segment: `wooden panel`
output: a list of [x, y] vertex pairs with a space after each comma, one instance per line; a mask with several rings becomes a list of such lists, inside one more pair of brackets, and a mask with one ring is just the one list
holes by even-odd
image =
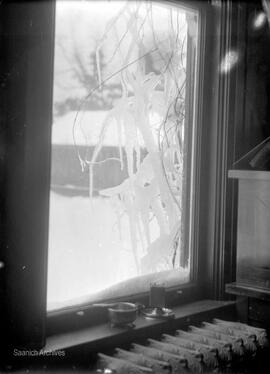
[[230, 294], [237, 295], [243, 297], [247, 297], [259, 299], [270, 302], [270, 291], [267, 289], [258, 288], [248, 285], [235, 282], [233, 283], [226, 284], [226, 292]]
[[262, 300], [254, 299], [250, 299], [249, 302], [249, 306], [248, 310], [249, 318], [250, 321], [254, 321], [254, 324], [269, 329], [270, 325], [270, 306], [269, 302], [267, 303]]
[[41, 348], [44, 344], [46, 309], [47, 239], [50, 169], [50, 136], [52, 104], [54, 6], [54, 2], [4, 2], [1, 6], [1, 74], [6, 80], [1, 92], [1, 133], [4, 137], [5, 153], [1, 171], [3, 182], [1, 194], [1, 261], [3, 261], [1, 288], [0, 333], [6, 351], [1, 352], [7, 361], [13, 361], [13, 347]]
[[228, 175], [230, 178], [245, 179], [266, 180], [270, 181], [270, 174], [268, 171], [250, 170], [229, 170]]
[[270, 65], [269, 42], [268, 26], [266, 22], [261, 28], [252, 27], [256, 15], [262, 10], [262, 1], [254, 0], [247, 3], [249, 18], [247, 21], [248, 30], [246, 44], [246, 78], [244, 90], [245, 90], [245, 121], [239, 124], [238, 141], [238, 146], [240, 151], [239, 158], [249, 151], [263, 140], [270, 135], [269, 120], [269, 93]]
[[258, 286], [270, 288], [270, 182], [262, 180], [241, 180], [239, 182], [238, 224], [237, 253], [237, 282], [249, 283]]

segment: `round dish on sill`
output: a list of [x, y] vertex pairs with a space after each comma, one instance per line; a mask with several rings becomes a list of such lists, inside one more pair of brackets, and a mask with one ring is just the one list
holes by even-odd
[[112, 327], [120, 326], [121, 327], [125, 327], [125, 326], [130, 328], [134, 327], [134, 326], [133, 322], [136, 320], [138, 312], [138, 308], [136, 304], [131, 303], [127, 302], [117, 302], [115, 303], [102, 303], [92, 304], [93, 307], [107, 308], [108, 312], [109, 320], [111, 324]]
[[152, 308], [146, 308], [141, 310], [141, 314], [146, 318], [153, 319], [170, 319], [175, 318], [175, 315], [171, 309], [165, 308], [154, 308], [150, 307]]

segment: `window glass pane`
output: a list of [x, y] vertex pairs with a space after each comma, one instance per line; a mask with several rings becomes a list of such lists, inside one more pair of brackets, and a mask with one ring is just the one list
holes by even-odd
[[174, 6], [157, 2], [89, 1], [58, 1], [56, 7], [55, 58], [54, 87], [54, 117], [52, 133], [51, 186], [49, 240], [48, 286], [48, 310], [86, 300], [93, 301], [147, 291], [151, 282], [161, 281], [166, 285], [180, 284], [190, 281], [192, 217], [195, 121], [195, 101], [197, 61], [198, 17], [197, 13], [180, 6]]

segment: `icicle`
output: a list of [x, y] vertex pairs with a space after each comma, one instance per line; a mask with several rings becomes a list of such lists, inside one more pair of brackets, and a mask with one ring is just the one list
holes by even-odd
[[127, 212], [129, 221], [129, 225], [131, 241], [133, 252], [135, 263], [137, 270], [137, 272], [138, 276], [141, 272], [140, 269], [140, 265], [137, 250], [137, 245], [136, 226], [137, 221], [136, 219], [133, 208], [129, 202], [126, 202], [127, 206]]
[[91, 163], [89, 166], [89, 197], [92, 198], [93, 196], [93, 166]]
[[135, 199], [134, 203], [137, 207], [140, 215], [143, 226], [144, 231], [147, 243], [147, 246], [151, 245], [150, 244], [150, 239], [149, 218], [149, 214], [150, 200], [151, 196], [149, 196], [149, 186], [145, 187], [138, 186], [134, 185], [135, 193]]
[[77, 154], [78, 156], [81, 168], [81, 171], [84, 172], [86, 167], [86, 163], [81, 157], [79, 153]]
[[109, 114], [105, 119], [103, 122], [102, 127], [100, 134], [98, 143], [95, 148], [90, 162], [86, 160], [85, 161], [86, 164], [89, 164], [89, 193], [90, 199], [93, 195], [93, 165], [95, 162], [98, 156], [100, 150], [101, 150], [106, 131], [109, 124], [109, 122], [108, 122], [111, 117], [111, 114]]
[[122, 129], [121, 122], [119, 121], [117, 121], [118, 138], [119, 155], [120, 161], [120, 167], [122, 171], [124, 168], [123, 156], [122, 145]]
[[98, 48], [96, 48], [96, 62], [97, 68], [98, 80], [100, 87], [102, 83], [101, 75], [100, 62], [100, 55], [99, 53], [100, 47]]

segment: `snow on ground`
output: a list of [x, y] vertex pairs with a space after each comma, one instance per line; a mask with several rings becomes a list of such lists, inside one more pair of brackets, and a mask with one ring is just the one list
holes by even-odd
[[[48, 284], [47, 305], [49, 310], [68, 305], [76, 304], [77, 300], [94, 299], [102, 294], [106, 295], [126, 294], [128, 288], [134, 293], [147, 291], [152, 280], [158, 277], [158, 273], [150, 277], [144, 276], [140, 279], [131, 280], [138, 275], [136, 269], [131, 247], [128, 223], [124, 216], [121, 220], [121, 237], [119, 233], [116, 215], [109, 199], [103, 198], [93, 198], [77, 196], [73, 197], [65, 196], [51, 192], [50, 202]], [[166, 273], [166, 281], [173, 284], [188, 281], [189, 273], [188, 269], [177, 269]], [[153, 226], [151, 231], [152, 235], [157, 235], [158, 226]], [[113, 286], [130, 279], [129, 285]]]
[[86, 197], [67, 197], [51, 192], [50, 207], [49, 248], [48, 285], [48, 304], [75, 298], [99, 291], [111, 285], [137, 275], [130, 246], [128, 223], [123, 220], [122, 238], [120, 238], [116, 222], [116, 216], [108, 199], [95, 198], [91, 200]]

